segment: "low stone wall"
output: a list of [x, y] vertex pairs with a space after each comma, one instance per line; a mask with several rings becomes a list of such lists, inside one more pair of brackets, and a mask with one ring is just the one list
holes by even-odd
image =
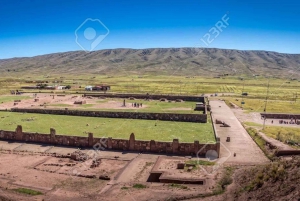
[[180, 99], [184, 101], [201, 102], [205, 103], [205, 97], [203, 96], [191, 96], [173, 95], [162, 95], [148, 94], [150, 95], [144, 94], [108, 94], [90, 93], [85, 93], [84, 96], [98, 97], [117, 98], [128, 98], [132, 97], [138, 99], [148, 99], [159, 100], [165, 98], [163, 99], [172, 100], [176, 101], [174, 100]]
[[72, 110], [50, 109], [44, 109], [16, 108], [12, 108], [11, 110], [12, 112], [33, 113], [48, 114], [61, 115], [82, 116], [97, 117], [114, 118], [135, 119], [158, 120], [169, 121], [190, 122], [207, 123], [207, 114], [186, 114], [164, 113], [153, 113], [131, 112], [121, 112], [99, 111], [94, 111]]
[[300, 119], [300, 114], [292, 114], [276, 113], [261, 113], [261, 116], [263, 116], [267, 118], [274, 119]]
[[275, 154], [277, 157], [282, 156], [287, 156], [296, 155], [300, 155], [300, 150], [279, 150], [275, 152]]
[[[213, 127], [213, 131], [216, 141], [219, 141], [220, 143], [220, 138], [217, 132], [216, 126], [214, 121], [213, 118], [214, 120], [212, 112], [210, 112], [211, 122]], [[217, 153], [220, 154], [220, 146], [218, 146], [217, 149]], [[220, 145], [219, 143], [218, 145]]]
[[135, 135], [132, 133], [130, 136], [129, 140], [123, 139], [101, 138], [94, 138], [92, 133], [88, 133], [88, 137], [71, 136], [61, 135], [56, 135], [55, 129], [50, 128], [50, 134], [44, 134], [24, 132], [22, 130], [22, 126], [18, 125], [15, 132], [9, 131], [0, 130], [0, 140], [7, 140], [38, 143], [56, 145], [77, 147], [84, 148], [93, 148], [96, 150], [120, 150], [125, 151], [146, 152], [159, 153], [181, 155], [193, 155], [204, 156], [208, 150], [216, 150], [219, 155], [220, 146], [220, 142], [219, 138], [215, 144], [200, 144], [199, 141], [195, 141], [192, 143], [180, 143], [178, 139], [175, 139], [171, 142], [162, 142], [153, 140], [147, 141], [135, 140]]

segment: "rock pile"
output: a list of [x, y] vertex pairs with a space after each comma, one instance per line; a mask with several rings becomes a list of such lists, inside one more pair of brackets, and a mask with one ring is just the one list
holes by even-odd
[[76, 161], [85, 161], [89, 159], [89, 156], [88, 155], [84, 153], [79, 150], [76, 150], [76, 151], [72, 153], [70, 158]]

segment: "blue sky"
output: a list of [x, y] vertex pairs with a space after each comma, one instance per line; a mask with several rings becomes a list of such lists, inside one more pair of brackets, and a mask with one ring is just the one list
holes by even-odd
[[[93, 50], [116, 48], [143, 48], [166, 47], [204, 47], [249, 50], [267, 50], [288, 53], [300, 53], [300, 2], [295, 0], [286, 0], [264, 1], [253, 0], [244, 2], [229, 0], [218, 1], [200, 0], [174, 0], [170, 1], [156, 0], [118, 0], [12, 0], [1, 0], [0, 15], [0, 58], [6, 58], [32, 56], [50, 53], [79, 50], [89, 50], [91, 43], [95, 44]], [[217, 34], [211, 34], [215, 25], [226, 13], [229, 25]], [[206, 34], [210, 34], [210, 39], [215, 39], [206, 45], [200, 40], [203, 39], [207, 42]], [[89, 21], [80, 27], [87, 18], [96, 19], [102, 21]], [[95, 32], [85, 32], [87, 28], [92, 28]], [[75, 32], [78, 34], [77, 43]], [[108, 32], [101, 22], [108, 28]]]

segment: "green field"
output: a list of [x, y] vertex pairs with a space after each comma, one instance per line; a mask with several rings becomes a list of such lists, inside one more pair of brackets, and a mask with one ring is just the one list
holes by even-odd
[[[267, 127], [263, 130], [261, 131], [264, 133], [268, 136], [278, 140], [282, 142], [287, 143], [291, 145], [295, 145], [295, 143], [300, 143], [300, 128], [289, 127], [271, 126], [265, 126]], [[296, 147], [299, 148], [299, 147], [300, 146]]]
[[[4, 78], [0, 79], [0, 86], [3, 86], [2, 89], [16, 89], [22, 86], [35, 85], [25, 83], [26, 80], [40, 80], [49, 81], [49, 85], [52, 85], [54, 80], [61, 80], [63, 85], [70, 85], [72, 86], [71, 90], [66, 90], [67, 93], [84, 92], [84, 87], [88, 85], [93, 85], [106, 84], [111, 86], [112, 92], [125, 93], [140, 93], [161, 94], [198, 95], [204, 93], [232, 93], [239, 95], [243, 92], [248, 92], [249, 96], [256, 98], [265, 98], [267, 89], [268, 79], [261, 77], [244, 77], [242, 81], [239, 76], [233, 77], [229, 76], [221, 78], [199, 77], [169, 76], [160, 76], [146, 75], [140, 76], [136, 75], [128, 76], [111, 76], [101, 75], [97, 76], [85, 75], [77, 76], [73, 75], [69, 75], [61, 79], [61, 75], [53, 75], [49, 78], [45, 78], [42, 74], [29, 79], [19, 79], [13, 80]], [[300, 94], [299, 88], [300, 86], [300, 82], [296, 80], [279, 79], [275, 78], [270, 78], [270, 86], [269, 93], [270, 99], [287, 100], [294, 100], [296, 93]]]
[[30, 132], [49, 133], [50, 128], [55, 128], [57, 133], [58, 134], [76, 136], [87, 136], [88, 131], [94, 133], [94, 137], [109, 137], [121, 139], [129, 139], [130, 134], [133, 132], [138, 140], [148, 140], [167, 141], [171, 141], [176, 138], [180, 140], [180, 142], [193, 142], [194, 140], [198, 140], [202, 143], [211, 142], [215, 142], [212, 125], [211, 123], [195, 123], [181, 122], [163, 121], [141, 120], [106, 118], [86, 117], [55, 115], [36, 114], [5, 112], [0, 112], [0, 130], [9, 130], [14, 131], [18, 125], [23, 125], [23, 132]]
[[[41, 80], [48, 81], [49, 85], [53, 85], [56, 80], [62, 81], [61, 85], [70, 85], [72, 86], [71, 90], [65, 90], [65, 93], [90, 93], [83, 90], [86, 85], [93, 85], [106, 84], [111, 86], [111, 93], [138, 93], [147, 94], [145, 93], [156, 94], [185, 95], [218, 94], [218, 98], [227, 98], [235, 103], [239, 105], [241, 104], [241, 93], [247, 91], [248, 95], [245, 100], [246, 104], [243, 106], [250, 110], [262, 110], [267, 93], [268, 79], [261, 77], [248, 77], [244, 76], [242, 81], [237, 75], [236, 77], [230, 76], [220, 78], [198, 77], [170, 76], [160, 76], [146, 75], [140, 76], [136, 75], [128, 76], [109, 76], [103, 75], [99, 76], [83, 75], [80, 76], [70, 75], [60, 79], [61, 75], [53, 75], [49, 78], [45, 78], [42, 74], [29, 79], [12, 79], [4, 78], [0, 79], [0, 94], [7, 93], [11, 90], [20, 89], [21, 86], [35, 85], [25, 83], [26, 80]], [[270, 107], [267, 108], [267, 111], [281, 112], [285, 112], [287, 109], [292, 111], [299, 112], [299, 109], [292, 109], [294, 108], [299, 108], [300, 88], [300, 82], [296, 80], [273, 78], [269, 78], [269, 93]], [[25, 90], [31, 93], [37, 92], [40, 90]], [[51, 90], [41, 90], [41, 92], [51, 92]], [[63, 93], [63, 91], [56, 90], [55, 93]], [[235, 99], [240, 99], [236, 103]]]
[[[268, 100], [267, 105], [266, 111], [268, 112], [281, 113], [289, 113], [300, 114], [300, 101], [296, 101], [278, 100]], [[226, 100], [235, 104], [239, 106], [240, 108], [241, 106], [246, 110], [252, 112], [263, 112], [265, 107], [265, 99], [242, 98], [238, 97], [239, 98], [233, 97], [222, 97], [222, 99]], [[242, 99], [246, 103], [242, 105], [241, 104]]]
[[0, 96], [0, 104], [3, 103], [9, 102], [13, 102], [15, 100], [21, 100], [30, 99], [30, 97], [28, 96], [21, 96], [17, 95], [19, 96]]
[[37, 195], [41, 195], [44, 193], [30, 189], [24, 188], [19, 188], [17, 189], [13, 189], [14, 191], [25, 194], [34, 196]]
[[284, 143], [288, 144], [296, 148], [300, 148], [300, 147], [295, 144], [296, 143], [300, 143], [300, 126], [299, 128], [295, 127], [279, 126], [267, 126], [263, 129], [262, 130], [263, 125], [261, 124], [256, 123], [252, 122], [244, 122], [245, 125], [259, 129], [259, 131], [260, 131], [267, 135], [267, 136], [280, 141]]

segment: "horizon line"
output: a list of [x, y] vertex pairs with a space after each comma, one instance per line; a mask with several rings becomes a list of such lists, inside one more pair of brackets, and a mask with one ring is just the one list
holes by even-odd
[[90, 51], [86, 51], [82, 50], [82, 49], [59, 52], [55, 52], [43, 54], [39, 54], [32, 56], [20, 56], [22, 57], [15, 56], [17, 57], [0, 58], [0, 60], [20, 59], [25, 58], [31, 58], [36, 57], [49, 55], [54, 54], [66, 53], [71, 52], [84, 52], [89, 53], [101, 51], [110, 50], [126, 49], [137, 50], [156, 49], [183, 49], [187, 48], [194, 49], [216, 49], [223, 50], [242, 51], [251, 51], [256, 52], [261, 51], [266, 52], [270, 52], [282, 54], [293, 55], [300, 55], [300, 53], [289, 53], [281, 52], [270, 50], [257, 50], [233, 49], [227, 48], [209, 47], [158, 47], [140, 48], [134, 48], [124, 47], [121, 47], [117, 48], [108, 48]]

